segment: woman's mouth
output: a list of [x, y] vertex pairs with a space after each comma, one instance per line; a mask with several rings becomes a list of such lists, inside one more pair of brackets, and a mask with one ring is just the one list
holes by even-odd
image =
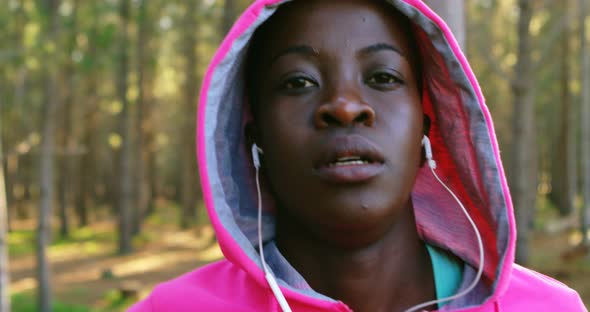
[[372, 162], [369, 160], [361, 158], [363, 157], [357, 156], [349, 156], [347, 157], [342, 157], [335, 160], [337, 161], [328, 164], [328, 167], [340, 166], [361, 165], [365, 164], [369, 164]]
[[335, 138], [326, 144], [319, 161], [316, 162], [315, 171], [318, 177], [327, 182], [347, 184], [365, 182], [379, 175], [384, 169], [384, 159], [379, 149], [369, 141], [361, 136], [354, 135]]

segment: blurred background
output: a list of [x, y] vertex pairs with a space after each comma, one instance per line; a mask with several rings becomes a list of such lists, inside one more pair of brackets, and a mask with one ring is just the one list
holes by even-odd
[[[120, 311], [149, 292], [153, 285], [222, 257], [204, 211], [194, 153], [195, 118], [201, 78], [214, 51], [235, 19], [250, 1], [238, 0], [0, 0], [0, 311]], [[450, 24], [477, 75], [493, 117], [514, 202], [519, 229], [517, 261], [562, 281], [578, 291], [586, 303], [590, 303], [590, 258], [588, 244], [588, 216], [590, 208], [590, 76], [588, 43], [587, 0], [431, 0], [434, 9]]]

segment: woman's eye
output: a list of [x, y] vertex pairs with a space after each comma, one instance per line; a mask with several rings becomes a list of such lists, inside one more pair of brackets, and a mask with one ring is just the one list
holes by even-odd
[[373, 75], [366, 80], [366, 82], [370, 85], [381, 86], [386, 85], [384, 86], [389, 86], [393, 85], [402, 84], [403, 80], [396, 76], [390, 73], [385, 72], [381, 72]]
[[287, 80], [282, 84], [281, 89], [288, 90], [304, 89], [316, 86], [317, 85], [315, 82], [308, 78], [302, 77], [294, 77], [296, 78], [291, 78]]

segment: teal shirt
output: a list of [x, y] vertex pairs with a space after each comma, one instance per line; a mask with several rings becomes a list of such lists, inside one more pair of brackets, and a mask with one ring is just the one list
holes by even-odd
[[[460, 286], [462, 279], [462, 270], [463, 264], [459, 259], [450, 253], [437, 247], [426, 244], [426, 246], [430, 256], [432, 265], [435, 284], [436, 295], [437, 299], [442, 299], [454, 295]], [[440, 308], [449, 302], [444, 302], [438, 305]]]

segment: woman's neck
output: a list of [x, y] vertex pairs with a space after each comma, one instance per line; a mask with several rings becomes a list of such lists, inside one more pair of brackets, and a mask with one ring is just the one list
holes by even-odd
[[[316, 291], [344, 302], [356, 312], [401, 311], [415, 305], [435, 298], [435, 288], [431, 262], [425, 246], [418, 236], [411, 204], [409, 204], [405, 212], [380, 239], [360, 247], [341, 247], [302, 233], [301, 228], [293, 219], [279, 214], [277, 226], [277, 246], [285, 257]], [[342, 235], [356, 235], [353, 233], [342, 233]]]

